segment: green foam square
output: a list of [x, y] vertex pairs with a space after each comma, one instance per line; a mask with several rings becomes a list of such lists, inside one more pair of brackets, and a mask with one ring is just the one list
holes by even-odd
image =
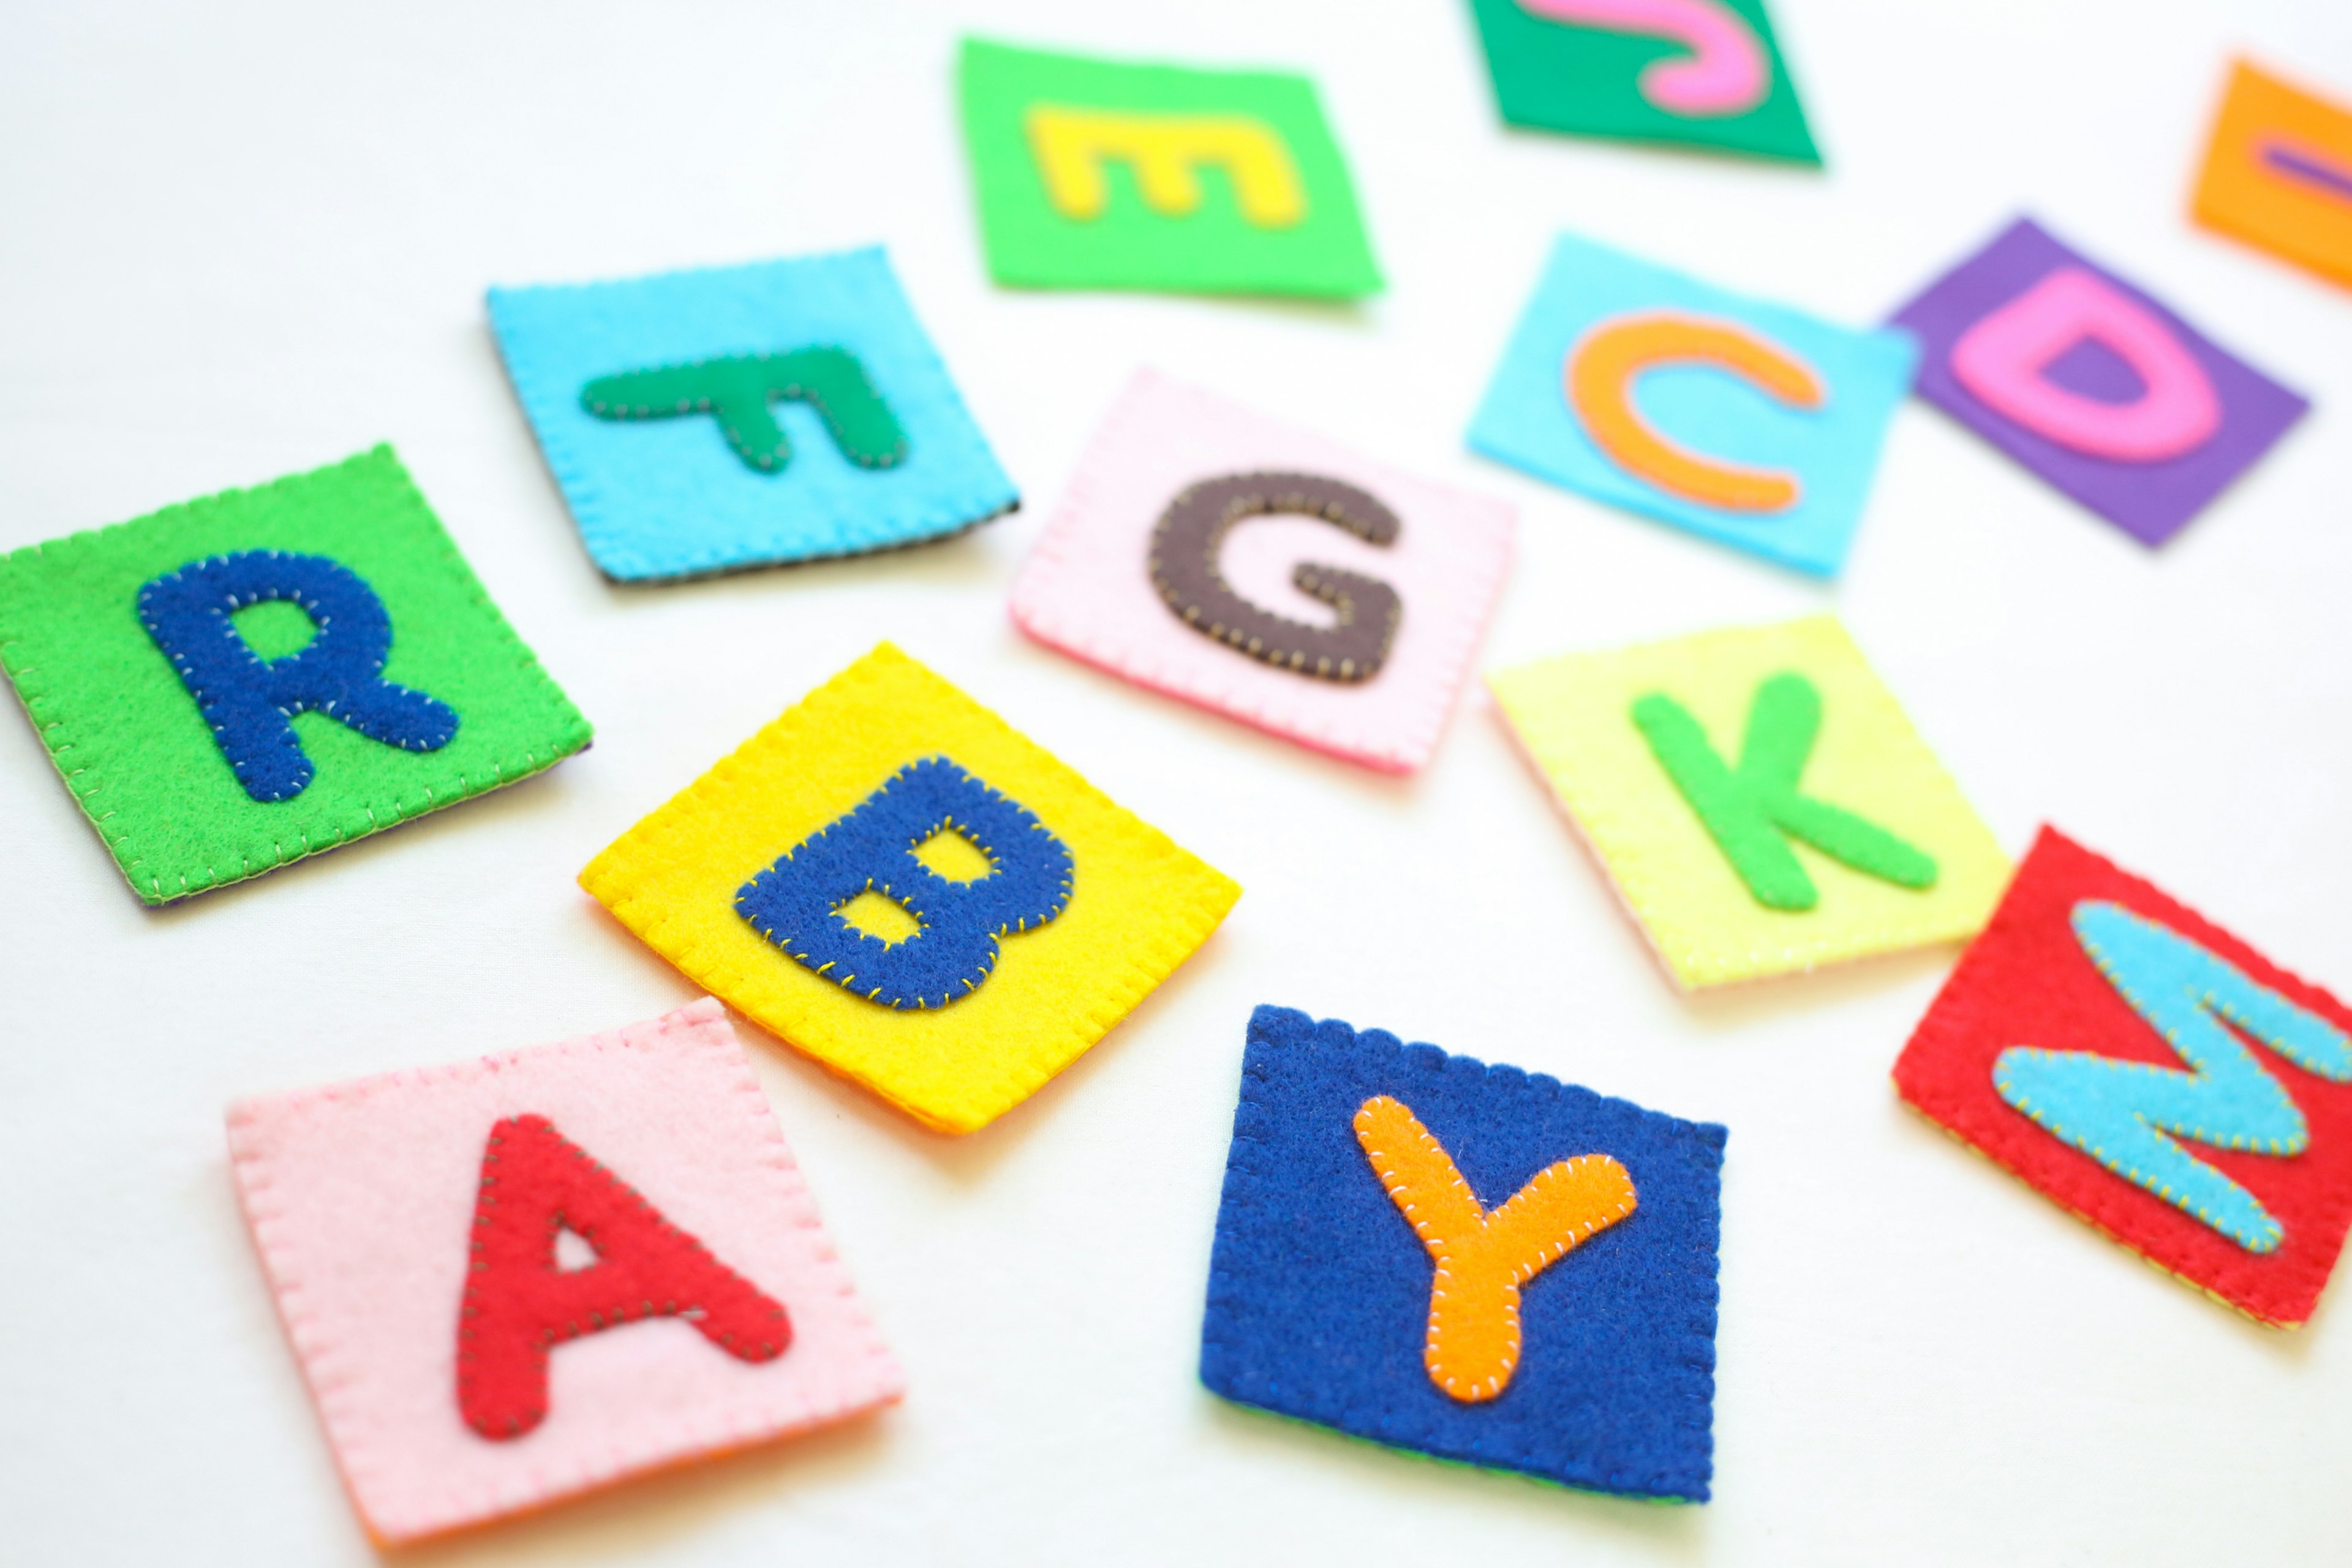
[[[60, 773], [142, 900], [157, 906], [246, 879], [534, 774], [588, 744], [592, 729], [508, 625], [389, 447], [380, 447], [331, 467], [166, 508], [134, 521], [24, 548], [0, 559], [0, 661]], [[315, 773], [301, 793], [269, 804], [249, 798], [178, 672], [142, 624], [137, 599], [146, 583], [211, 556], [267, 550], [330, 557], [359, 576], [384, 605], [393, 631], [383, 679], [428, 694], [457, 711], [457, 732], [436, 751], [406, 751], [369, 739], [322, 712], [301, 712], [291, 722]], [[264, 660], [290, 653], [311, 635], [298, 606], [272, 600], [236, 612], [236, 630]]]
[[[1700, 0], [1722, 25], [1741, 31], [1769, 72], [1753, 106], [1736, 111], [1677, 112], [1659, 89], [1655, 68], [1696, 64], [1693, 41], [1669, 31], [1689, 24], [1683, 6], [1542, 5], [1541, 0], [1470, 0], [1503, 119], [1514, 126], [1597, 137], [1706, 149], [1817, 166], [1822, 162], [1809, 131], [1793, 80], [1761, 0]], [[1579, 25], [1563, 18], [1588, 8], [1594, 17], [1615, 13], [1616, 25]]]
[[[1343, 157], [1308, 79], [1290, 73], [1212, 70], [1107, 61], [966, 38], [959, 60], [960, 96], [988, 266], [996, 281], [1012, 286], [1352, 299], [1375, 292], [1382, 286]], [[1273, 150], [1271, 164], [1253, 164], [1295, 199], [1295, 211], [1275, 218], [1248, 216], [1241, 166], [1209, 153], [1186, 161], [1195, 199], [1189, 210], [1170, 211], [1149, 201], [1138, 160], [1114, 150], [1091, 159], [1106, 194], [1098, 211], [1076, 216], [1058, 203], [1045, 171], [1034, 113], [1040, 107], [1148, 126], [1160, 136], [1203, 131]]]

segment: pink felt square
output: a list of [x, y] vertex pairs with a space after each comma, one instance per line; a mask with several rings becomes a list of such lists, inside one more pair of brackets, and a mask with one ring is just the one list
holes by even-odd
[[[1462, 687], [1510, 558], [1514, 515], [1508, 505], [1430, 483], [1370, 461], [1318, 435], [1272, 420], [1225, 399], [1142, 370], [1131, 380], [1096, 435], [1055, 514], [1013, 587], [1012, 616], [1030, 637], [1132, 680], [1330, 753], [1383, 771], [1410, 772], [1427, 763]], [[1380, 580], [1396, 591], [1403, 605], [1387, 662], [1370, 679], [1347, 684], [1266, 664], [1191, 626], [1160, 597], [1148, 568], [1153, 531], [1171, 500], [1189, 485], [1218, 476], [1265, 470], [1299, 470], [1356, 485], [1388, 505], [1402, 524], [1394, 543], [1380, 547], [1318, 519], [1290, 515], [1260, 517], [1233, 530], [1218, 560], [1224, 577], [1242, 597], [1288, 620], [1328, 627], [1335, 612], [1292, 585], [1291, 572], [1300, 563], [1325, 563]]]
[[[370, 1533], [388, 1545], [486, 1521], [651, 1468], [799, 1432], [898, 1399], [905, 1383], [835, 1252], [722, 1006], [709, 999], [629, 1028], [446, 1067], [401, 1072], [232, 1106], [227, 1129], [236, 1184], [280, 1311], [346, 1482]], [[520, 1436], [492, 1441], [462, 1420], [457, 1388], [457, 1334], [486, 1146], [494, 1124], [538, 1116], [790, 1315], [790, 1345], [772, 1361], [742, 1361], [715, 1346], [681, 1316], [654, 1317], [584, 1333], [552, 1349], [544, 1419]]]

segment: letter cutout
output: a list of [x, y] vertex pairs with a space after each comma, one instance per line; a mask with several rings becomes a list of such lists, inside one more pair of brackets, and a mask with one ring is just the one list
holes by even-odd
[[1114, 157], [1130, 163], [1145, 205], [1166, 216], [1183, 216], [1197, 210], [1203, 197], [1194, 165], [1213, 163], [1226, 171], [1243, 220], [1262, 229], [1295, 226], [1307, 215], [1304, 185], [1283, 141], [1271, 126], [1253, 117], [1108, 111], [1039, 105], [1027, 111], [1025, 123], [1050, 201], [1063, 216], [1083, 222], [1100, 218], [1108, 207], [1109, 190], [1101, 162]]
[[[570, 1340], [658, 1316], [684, 1316], [706, 1339], [739, 1360], [763, 1363], [782, 1355], [793, 1334], [785, 1309], [717, 1260], [698, 1240], [674, 1226], [638, 1194], [571, 1142], [544, 1117], [525, 1114], [496, 1122], [485, 1149], [457, 1335], [457, 1393], [462, 1417], [476, 1433], [493, 1441], [512, 1440], [536, 1428], [549, 1413], [549, 1364], [553, 1348]], [[568, 1270], [558, 1260], [559, 1239], [566, 1230], [590, 1244], [598, 1261]]]
[[770, 407], [777, 398], [804, 401], [816, 410], [843, 457], [863, 468], [889, 468], [902, 462], [909, 452], [907, 434], [856, 356], [841, 347], [811, 347], [787, 353], [738, 354], [604, 376], [590, 381], [582, 391], [582, 404], [592, 416], [613, 420], [658, 419], [704, 414], [714, 415], [730, 446], [747, 465], [768, 474], [782, 470], [792, 457], [790, 443]]
[[2352, 1040], [2332, 1024], [2252, 981], [2239, 969], [2171, 930], [2112, 902], [2085, 900], [2075, 905], [2070, 919], [2078, 941], [2108, 984], [2189, 1066], [2190, 1071], [2077, 1052], [2016, 1047], [2002, 1050], [1992, 1068], [2000, 1097], [2058, 1138], [2256, 1254], [2273, 1253], [2284, 1238], [2280, 1224], [2246, 1188], [2182, 1149], [2174, 1137], [2273, 1156], [2294, 1156], [2310, 1146], [2307, 1124], [2297, 1104], [2223, 1021], [2315, 1075], [2337, 1082], [2352, 1081]]
[[[315, 710], [373, 740], [405, 751], [431, 752], [448, 744], [459, 727], [459, 714], [434, 698], [382, 679], [393, 640], [389, 614], [368, 583], [331, 558], [264, 550], [203, 558], [144, 584], [137, 597], [138, 615], [152, 638], [172, 662], [248, 797], [264, 804], [291, 799], [308, 788], [314, 773], [291, 721], [299, 713]], [[231, 617], [241, 609], [273, 599], [296, 604], [317, 628], [310, 643], [291, 654], [265, 661], [246, 642]]]
[[[738, 890], [735, 908], [764, 938], [805, 967], [863, 997], [896, 1009], [943, 1007], [978, 989], [994, 969], [1002, 936], [1049, 923], [1062, 912], [1073, 890], [1074, 862], [1068, 847], [1025, 808], [940, 756], [905, 766], [856, 808], [793, 848]], [[959, 834], [991, 861], [992, 870], [971, 880], [950, 880], [933, 870], [914, 851], [941, 831]], [[844, 907], [868, 891], [890, 900], [919, 922], [921, 931], [895, 942], [868, 935], [842, 916]]]
[[[2204, 368], [2161, 319], [2083, 267], [2056, 268], [2023, 292], [1969, 326], [1950, 349], [1950, 370], [1967, 391], [2004, 417], [2070, 450], [2114, 462], [2149, 463], [2178, 458], [2200, 447], [2219, 430], [2223, 417], [2219, 397]], [[2062, 387], [2045, 373], [2067, 350], [2093, 338], [2120, 355], [2143, 384], [2139, 397], [2126, 403], [2105, 402]]]
[[1796, 838], [1857, 870], [1903, 887], [1920, 890], [1934, 885], [1938, 870], [1934, 859], [1887, 831], [1843, 809], [1801, 795], [1798, 784], [1820, 728], [1822, 703], [1816, 687], [1801, 674], [1782, 673], [1761, 682], [1752, 701], [1738, 767], [1727, 767], [1689, 710], [1661, 692], [1642, 697], [1633, 705], [1632, 717], [1667, 774], [1758, 902], [1785, 912], [1810, 910], [1818, 903], [1817, 889], [1783, 836]]
[[1634, 477], [1684, 500], [1736, 512], [1785, 511], [1801, 498], [1801, 486], [1796, 476], [1782, 471], [1743, 467], [1702, 456], [1664, 437], [1642, 416], [1634, 403], [1634, 382], [1645, 371], [1669, 364], [1703, 364], [1738, 376], [1784, 404], [1807, 410], [1822, 407], [1828, 395], [1819, 376], [1801, 359], [1735, 321], [1662, 311], [1616, 317], [1593, 327], [1569, 353], [1565, 376], [1568, 398], [1589, 437], [1608, 458]]
[[2271, 139], [2260, 146], [2259, 160], [2269, 172], [2340, 201], [2352, 201], [2352, 172], [2330, 156], [2316, 150]]
[[1389, 654], [1401, 619], [1401, 598], [1390, 585], [1377, 579], [1329, 565], [1302, 563], [1293, 570], [1292, 582], [1302, 591], [1334, 606], [1339, 620], [1329, 628], [1315, 627], [1266, 611], [1234, 591], [1218, 563], [1226, 536], [1240, 523], [1257, 516], [1296, 514], [1322, 520], [1378, 546], [1393, 545], [1402, 524], [1390, 508], [1365, 490], [1335, 479], [1302, 472], [1260, 472], [1223, 476], [1190, 485], [1171, 500], [1153, 531], [1147, 565], [1161, 597], [1186, 626], [1276, 667], [1338, 682], [1362, 682], [1379, 672]]
[[1444, 1149], [1403, 1103], [1384, 1094], [1366, 1100], [1352, 1121], [1357, 1140], [1392, 1202], [1420, 1237], [1433, 1263], [1424, 1365], [1431, 1381], [1450, 1398], [1467, 1404], [1496, 1399], [1510, 1383], [1521, 1355], [1520, 1287], [1577, 1246], [1634, 1212], [1638, 1197], [1630, 1174], [1618, 1161], [1603, 1153], [1559, 1161], [1534, 1176], [1500, 1207], [1485, 1211]]
[[1773, 73], [1763, 44], [1747, 20], [1720, 0], [1517, 0], [1523, 9], [1535, 16], [1570, 26], [1665, 38], [1690, 49], [1689, 56], [1670, 56], [1645, 66], [1636, 83], [1641, 95], [1658, 109], [1687, 118], [1720, 118], [1747, 113], [1763, 103], [1769, 93]]

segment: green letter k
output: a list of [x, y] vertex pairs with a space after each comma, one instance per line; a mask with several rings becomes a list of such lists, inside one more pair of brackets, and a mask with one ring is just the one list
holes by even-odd
[[1794, 911], [1811, 910], [1818, 901], [1817, 889], [1785, 837], [1793, 837], [1857, 870], [1908, 889], [1932, 887], [1938, 872], [1934, 859], [1895, 836], [1850, 812], [1799, 795], [1799, 780], [1819, 729], [1822, 703], [1815, 686], [1801, 675], [1783, 673], [1764, 680], [1753, 698], [1738, 768], [1727, 767], [1693, 715], [1670, 697], [1654, 692], [1635, 701], [1631, 715], [1663, 767], [1756, 900], [1769, 909]]

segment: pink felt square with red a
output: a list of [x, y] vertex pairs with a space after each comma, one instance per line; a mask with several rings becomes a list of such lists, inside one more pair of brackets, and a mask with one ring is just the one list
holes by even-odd
[[[1428, 762], [1461, 689], [1509, 562], [1515, 515], [1507, 505], [1423, 480], [1365, 458], [1329, 440], [1145, 370], [1133, 378], [1107, 417], [1012, 593], [1012, 616], [1030, 637], [1127, 679], [1352, 762], [1387, 772], [1412, 772]], [[1364, 650], [1377, 647], [1375, 672], [1360, 677]], [[1320, 575], [1323, 591], [1308, 590], [1299, 576]]]
[[905, 1381], [849, 1279], [720, 1004], [708, 1000], [624, 1029], [443, 1068], [401, 1072], [232, 1106], [227, 1131], [238, 1192], [279, 1310], [347, 1485], [370, 1534], [389, 1545], [487, 1521], [649, 1469], [797, 1433], [898, 1399]]

